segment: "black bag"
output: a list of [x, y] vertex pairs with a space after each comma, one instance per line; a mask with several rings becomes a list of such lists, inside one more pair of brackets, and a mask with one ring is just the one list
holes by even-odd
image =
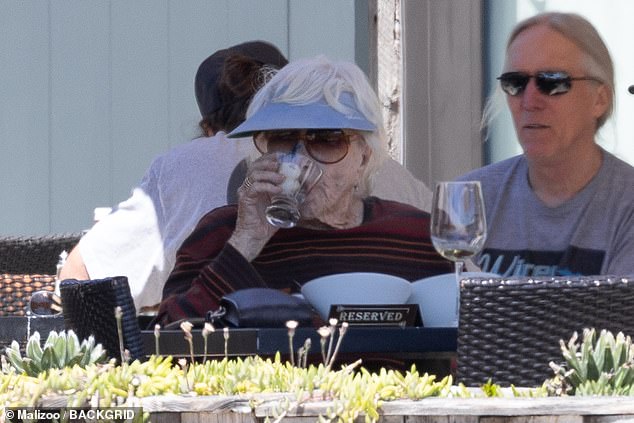
[[285, 327], [287, 321], [292, 320], [297, 321], [300, 326], [311, 326], [315, 315], [310, 305], [301, 298], [287, 294], [277, 289], [265, 288], [248, 288], [233, 292], [224, 296], [221, 300], [219, 309], [207, 313], [206, 320], [217, 326], [222, 326], [238, 328], [266, 328]]

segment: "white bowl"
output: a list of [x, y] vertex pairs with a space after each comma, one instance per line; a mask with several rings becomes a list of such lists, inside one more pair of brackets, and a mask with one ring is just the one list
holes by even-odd
[[329, 275], [314, 279], [306, 283], [302, 286], [301, 292], [306, 300], [311, 304], [324, 320], [328, 319], [330, 308], [333, 304], [361, 305], [372, 304], [404, 304], [410, 296], [412, 291], [411, 283], [405, 279], [387, 274], [356, 272]]
[[[448, 273], [418, 280], [411, 283], [412, 293], [407, 302], [409, 304], [418, 304], [422, 318], [424, 327], [457, 327], [457, 310], [459, 293], [456, 282], [455, 273]], [[499, 275], [493, 273], [477, 272], [462, 272], [462, 278], [474, 278], [478, 277], [491, 278], [499, 277]]]

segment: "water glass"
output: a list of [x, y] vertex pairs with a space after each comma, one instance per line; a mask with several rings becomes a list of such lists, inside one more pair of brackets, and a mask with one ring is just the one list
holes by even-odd
[[278, 159], [280, 163], [279, 172], [283, 174], [286, 178], [281, 186], [282, 192], [272, 198], [271, 204], [266, 208], [265, 212], [267, 220], [271, 225], [283, 228], [290, 228], [295, 227], [301, 216], [298, 208], [305, 199], [306, 195], [318, 181], [322, 174], [320, 167], [315, 161], [300, 153], [294, 152], [289, 153], [278, 154]]

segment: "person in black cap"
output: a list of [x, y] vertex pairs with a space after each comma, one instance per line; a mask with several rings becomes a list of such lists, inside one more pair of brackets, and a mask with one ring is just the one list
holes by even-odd
[[[195, 96], [202, 118], [200, 126], [204, 133], [209, 136], [221, 131], [229, 132], [239, 125], [244, 120], [249, 101], [258, 87], [262, 85], [266, 77], [287, 64], [287, 60], [276, 47], [271, 44], [260, 41], [250, 41], [229, 48], [217, 51], [200, 64], [195, 79]], [[227, 57], [244, 56], [252, 61], [233, 63], [233, 69], [227, 69], [231, 62], [227, 63]], [[253, 80], [246, 78], [254, 69], [261, 74]]]
[[274, 45], [263, 41], [250, 41], [217, 51], [201, 63], [195, 78], [195, 93], [202, 119], [199, 124], [202, 137], [176, 147], [155, 159], [130, 198], [120, 203], [115, 210], [94, 225], [71, 252], [60, 274], [60, 278], [95, 279], [118, 275], [127, 276], [137, 311], [141, 311], [160, 302], [163, 285], [175, 262], [176, 250], [205, 213], [228, 202], [227, 197], [230, 176], [238, 163], [252, 151], [251, 140], [226, 140], [226, 135], [243, 121], [249, 102], [256, 91], [278, 69], [287, 64], [286, 58]]

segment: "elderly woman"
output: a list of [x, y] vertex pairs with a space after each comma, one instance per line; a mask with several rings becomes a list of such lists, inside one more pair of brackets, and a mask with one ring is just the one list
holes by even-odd
[[[166, 323], [188, 317], [202, 316], [209, 310], [215, 309], [223, 295], [235, 290], [252, 287], [270, 287], [295, 293], [307, 281], [329, 274], [361, 271], [387, 273], [412, 280], [451, 271], [451, 264], [437, 253], [429, 240], [429, 214], [411, 206], [368, 196], [374, 168], [386, 154], [379, 102], [362, 71], [352, 63], [335, 63], [323, 57], [293, 62], [280, 70], [255, 96], [249, 108], [246, 121], [231, 133], [232, 137], [251, 136], [262, 155], [251, 163], [244, 183], [239, 190], [239, 204], [215, 209], [205, 216], [179, 250], [176, 265], [165, 286], [158, 321]], [[281, 230], [267, 222], [264, 211], [273, 196], [281, 192], [285, 176], [280, 173], [278, 155], [269, 153], [291, 150], [301, 152], [311, 157], [322, 170], [322, 175], [300, 206], [301, 218], [296, 227]]]
[[612, 61], [608, 50], [595, 29], [587, 20], [575, 14], [559, 13], [545, 13], [520, 22], [512, 32], [508, 42], [504, 71], [498, 79], [507, 99], [523, 154], [463, 175], [460, 180], [481, 180], [484, 193], [489, 229], [487, 240], [478, 262], [482, 269], [508, 276], [634, 274], [634, 168], [601, 148], [595, 141], [596, 133], [611, 115], [614, 105], [614, 74]]

